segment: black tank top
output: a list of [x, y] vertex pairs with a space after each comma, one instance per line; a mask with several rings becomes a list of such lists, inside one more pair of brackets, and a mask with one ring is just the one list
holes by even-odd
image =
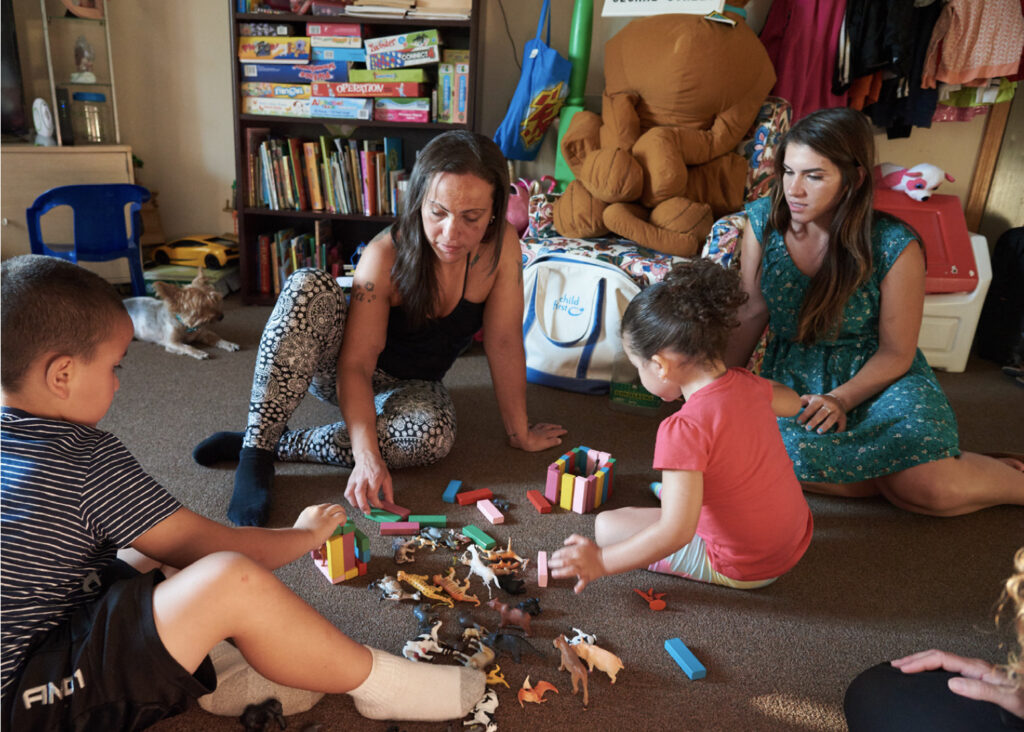
[[377, 367], [392, 376], [403, 379], [419, 379], [440, 381], [460, 354], [470, 345], [473, 335], [482, 328], [484, 304], [469, 301], [464, 297], [468, 278], [469, 260], [467, 255], [466, 269], [460, 301], [449, 315], [440, 318], [430, 319], [419, 329], [411, 328], [402, 306], [390, 307], [386, 344], [377, 361]]

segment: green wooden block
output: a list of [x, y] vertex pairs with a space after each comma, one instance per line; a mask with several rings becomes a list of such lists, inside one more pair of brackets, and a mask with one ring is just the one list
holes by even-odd
[[446, 515], [410, 515], [406, 520], [410, 522], [418, 522], [421, 527], [426, 526], [430, 526], [440, 528], [446, 528], [447, 524], [447, 519]]
[[470, 524], [462, 528], [462, 533], [474, 541], [477, 545], [486, 550], [494, 548], [497, 544], [496, 540], [474, 525]]
[[395, 514], [378, 508], [371, 508], [370, 514], [364, 514], [366, 518], [380, 523], [387, 522], [398, 522], [403, 520], [401, 516]]

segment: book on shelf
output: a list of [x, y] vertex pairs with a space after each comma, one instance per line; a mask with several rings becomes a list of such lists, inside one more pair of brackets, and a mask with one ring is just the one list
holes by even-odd
[[318, 211], [322, 211], [324, 207], [319, 171], [317, 143], [312, 142], [302, 142], [303, 153], [303, 157], [306, 169], [306, 175], [308, 183], [310, 203], [313, 210]]
[[374, 150], [370, 148], [371, 141], [364, 141], [364, 148], [360, 151], [361, 179], [363, 198], [363, 215], [372, 216], [378, 215], [377, 200], [376, 166], [374, 159]]
[[245, 130], [245, 151], [247, 166], [247, 187], [246, 206], [255, 207], [259, 205], [260, 190], [262, 185], [262, 177], [260, 155], [260, 143], [269, 137], [270, 129], [266, 127], [252, 127]]
[[268, 235], [260, 235], [257, 237], [258, 247], [258, 274], [259, 290], [260, 294], [268, 295], [272, 292], [273, 279], [271, 251], [273, 244], [271, 237]]
[[325, 198], [326, 209], [332, 213], [336, 213], [334, 186], [330, 172], [330, 160], [327, 136], [321, 136], [319, 141], [321, 154], [321, 160], [324, 172], [323, 177], [323, 182]]
[[308, 187], [304, 177], [305, 166], [301, 150], [301, 141], [297, 138], [291, 137], [286, 140], [289, 152], [289, 163], [293, 181], [298, 210], [309, 210], [310, 205], [307, 193]]
[[313, 16], [337, 16], [346, 14], [346, 8], [351, 4], [351, 0], [312, 0], [310, 9]]

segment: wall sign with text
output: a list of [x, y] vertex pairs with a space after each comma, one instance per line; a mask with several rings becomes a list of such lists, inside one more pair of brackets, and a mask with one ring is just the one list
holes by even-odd
[[724, 10], [725, 0], [604, 0], [602, 12], [602, 17], [643, 16], [671, 13], [682, 13], [704, 15], [714, 12], [720, 13]]

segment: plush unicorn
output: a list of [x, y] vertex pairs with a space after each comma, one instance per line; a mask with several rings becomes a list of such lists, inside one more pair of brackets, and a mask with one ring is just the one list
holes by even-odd
[[918, 201], [928, 200], [936, 188], [945, 180], [955, 182], [952, 176], [936, 166], [931, 164], [920, 164], [908, 169], [892, 163], [881, 163], [875, 167], [875, 180], [877, 186], [903, 191], [911, 198]]

